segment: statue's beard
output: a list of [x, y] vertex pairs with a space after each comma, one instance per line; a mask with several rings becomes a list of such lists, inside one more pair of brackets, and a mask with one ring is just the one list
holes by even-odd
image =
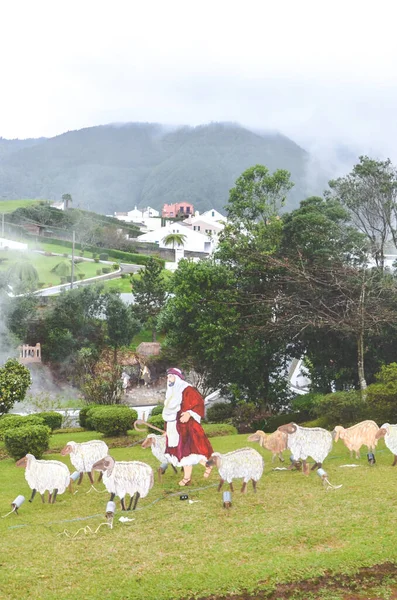
[[168, 385], [168, 387], [170, 387], [174, 386], [175, 382], [169, 382]]

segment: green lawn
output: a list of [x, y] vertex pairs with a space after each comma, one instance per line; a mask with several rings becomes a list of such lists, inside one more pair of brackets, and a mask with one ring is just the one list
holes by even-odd
[[[53, 285], [57, 285], [61, 282], [60, 277], [51, 271], [60, 261], [68, 260], [63, 257], [57, 256], [47, 256], [37, 253], [12, 250], [0, 250], [0, 271], [6, 270], [11, 266], [13, 262], [23, 260], [29, 261], [37, 269], [39, 276], [39, 281], [43, 283], [43, 287], [47, 287]], [[105, 264], [89, 262], [83, 262], [75, 265], [75, 279], [78, 280], [80, 272], [85, 275], [84, 279], [96, 276], [97, 270], [102, 268]]]
[[0, 201], [0, 213], [9, 213], [13, 212], [19, 208], [23, 208], [28, 206], [32, 206], [41, 202], [39, 200], [23, 199], [18, 200], [8, 200]]
[[[359, 461], [352, 460], [340, 441], [323, 464], [333, 485], [344, 484], [341, 489], [327, 491], [315, 472], [306, 477], [299, 472], [273, 471], [269, 453], [246, 441], [245, 434], [211, 439], [214, 449], [223, 452], [250, 445], [262, 453], [266, 461], [265, 471], [255, 495], [250, 485], [246, 495], [240, 495], [237, 483], [230, 510], [223, 509], [222, 494], [216, 491], [217, 475], [214, 470], [209, 480], [204, 480], [202, 466], [194, 467], [192, 488], [178, 488], [179, 475], [167, 470], [161, 485], [157, 480], [148, 497], [139, 501], [138, 510], [127, 515], [134, 521], [124, 524], [120, 522], [119, 502], [113, 529], [102, 527], [97, 533], [93, 533], [103, 521], [108, 495], [89, 490], [87, 479], [76, 494], [64, 493], [54, 505], [42, 504], [39, 496], [31, 504], [27, 502], [30, 492], [22, 470], [16, 468], [11, 458], [0, 461], [0, 514], [5, 515], [16, 495], [23, 494], [27, 499], [18, 512], [0, 520], [2, 550], [0, 574], [0, 597], [10, 599], [68, 600], [72, 598], [122, 600], [154, 600], [200, 598], [223, 594], [227, 596], [245, 591], [252, 593], [261, 590], [271, 593], [277, 584], [319, 577], [325, 573], [343, 574], [356, 572], [359, 568], [397, 560], [396, 501], [396, 470], [391, 467], [392, 457], [380, 441], [376, 466], [369, 466], [365, 456]], [[328, 591], [316, 596], [307, 593], [287, 596], [304, 599], [389, 598], [393, 579], [388, 578], [373, 592], [359, 588], [354, 596], [344, 589]], [[116, 460], [142, 460], [157, 468], [158, 464], [150, 452], [138, 446], [110, 449]], [[68, 440], [80, 441], [101, 436], [92, 432], [54, 435], [51, 446], [58, 449]], [[56, 452], [45, 457], [60, 460], [69, 465], [69, 459]], [[186, 492], [193, 503], [179, 500], [180, 492]], [[359, 463], [358, 468], [339, 468], [344, 464]], [[104, 486], [98, 482], [95, 487], [101, 492]]]
[[130, 277], [124, 278], [119, 278], [108, 280], [103, 281], [102, 284], [107, 291], [111, 289], [116, 290], [121, 293], [131, 293], [131, 288]]

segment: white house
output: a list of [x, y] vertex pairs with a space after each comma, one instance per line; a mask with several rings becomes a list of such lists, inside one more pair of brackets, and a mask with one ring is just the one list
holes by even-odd
[[211, 209], [199, 215], [201, 216], [201, 217], [208, 221], [208, 220], [217, 222], [221, 222], [226, 223], [227, 220], [225, 216], [224, 216], [215, 209]]
[[187, 236], [183, 245], [175, 245], [175, 249], [179, 248], [190, 251], [211, 253], [213, 249], [213, 240], [207, 235], [194, 231], [189, 227], [181, 223], [169, 223], [164, 227], [141, 235], [135, 240], [138, 242], [148, 242], [157, 243], [161, 249], [173, 246], [167, 246], [164, 242], [164, 238], [171, 234], [177, 233]]
[[160, 212], [150, 207], [139, 209], [135, 206], [133, 210], [125, 212], [115, 212], [114, 217], [122, 221], [130, 223], [144, 223], [145, 219], [149, 219], [153, 217], [160, 217]]

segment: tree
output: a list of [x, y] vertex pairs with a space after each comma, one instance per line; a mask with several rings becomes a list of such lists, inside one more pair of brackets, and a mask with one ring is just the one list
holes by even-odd
[[333, 193], [350, 212], [356, 226], [369, 240], [371, 253], [378, 267], [384, 269], [385, 246], [390, 239], [397, 245], [397, 171], [389, 159], [385, 161], [377, 161], [365, 156], [359, 156], [359, 163], [354, 166], [352, 172], [345, 177], [330, 181], [329, 185]]
[[286, 195], [294, 185], [290, 180], [290, 172], [278, 169], [272, 175], [264, 165], [257, 165], [245, 170], [235, 183], [235, 187], [230, 190], [229, 201], [227, 207], [226, 206], [228, 219], [234, 222], [240, 222], [246, 229], [250, 229], [254, 223], [262, 222], [266, 223], [268, 219], [279, 214], [279, 212], [285, 201]]
[[16, 294], [34, 291], [37, 287], [39, 278], [38, 273], [34, 265], [27, 260], [20, 260], [12, 264], [8, 270], [7, 274], [8, 280]]
[[0, 415], [7, 413], [14, 406], [15, 402], [21, 402], [24, 398], [27, 390], [31, 384], [31, 378], [29, 370], [15, 359], [8, 359], [4, 366], [0, 368]]
[[187, 238], [187, 235], [179, 233], [171, 233], [164, 237], [162, 241], [165, 245], [166, 246], [171, 246], [174, 250], [176, 245], [178, 247], [180, 246], [184, 246], [185, 242]]
[[67, 211], [69, 207], [69, 204], [72, 203], [72, 196], [68, 193], [62, 195], [62, 200], [64, 203], [64, 210]]
[[144, 269], [140, 271], [139, 276], [132, 279], [132, 291], [134, 295], [134, 303], [131, 308], [138, 319], [152, 330], [152, 341], [156, 342], [156, 334], [158, 317], [167, 300], [167, 286], [164, 277], [164, 270], [161, 264], [153, 258], [150, 258], [147, 263]]
[[106, 337], [107, 343], [113, 348], [114, 354], [113, 363], [117, 365], [117, 351], [120, 347], [129, 345], [134, 336], [141, 328], [139, 323], [134, 317], [131, 310], [121, 299], [118, 293], [114, 292], [105, 293], [104, 304], [104, 312], [106, 319], [107, 334]]

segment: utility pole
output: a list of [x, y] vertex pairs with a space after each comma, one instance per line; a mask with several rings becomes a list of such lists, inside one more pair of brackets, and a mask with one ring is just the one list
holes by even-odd
[[73, 231], [72, 234], [72, 253], [71, 272], [71, 284], [70, 289], [73, 289], [74, 277], [74, 268], [75, 248], [75, 231]]

